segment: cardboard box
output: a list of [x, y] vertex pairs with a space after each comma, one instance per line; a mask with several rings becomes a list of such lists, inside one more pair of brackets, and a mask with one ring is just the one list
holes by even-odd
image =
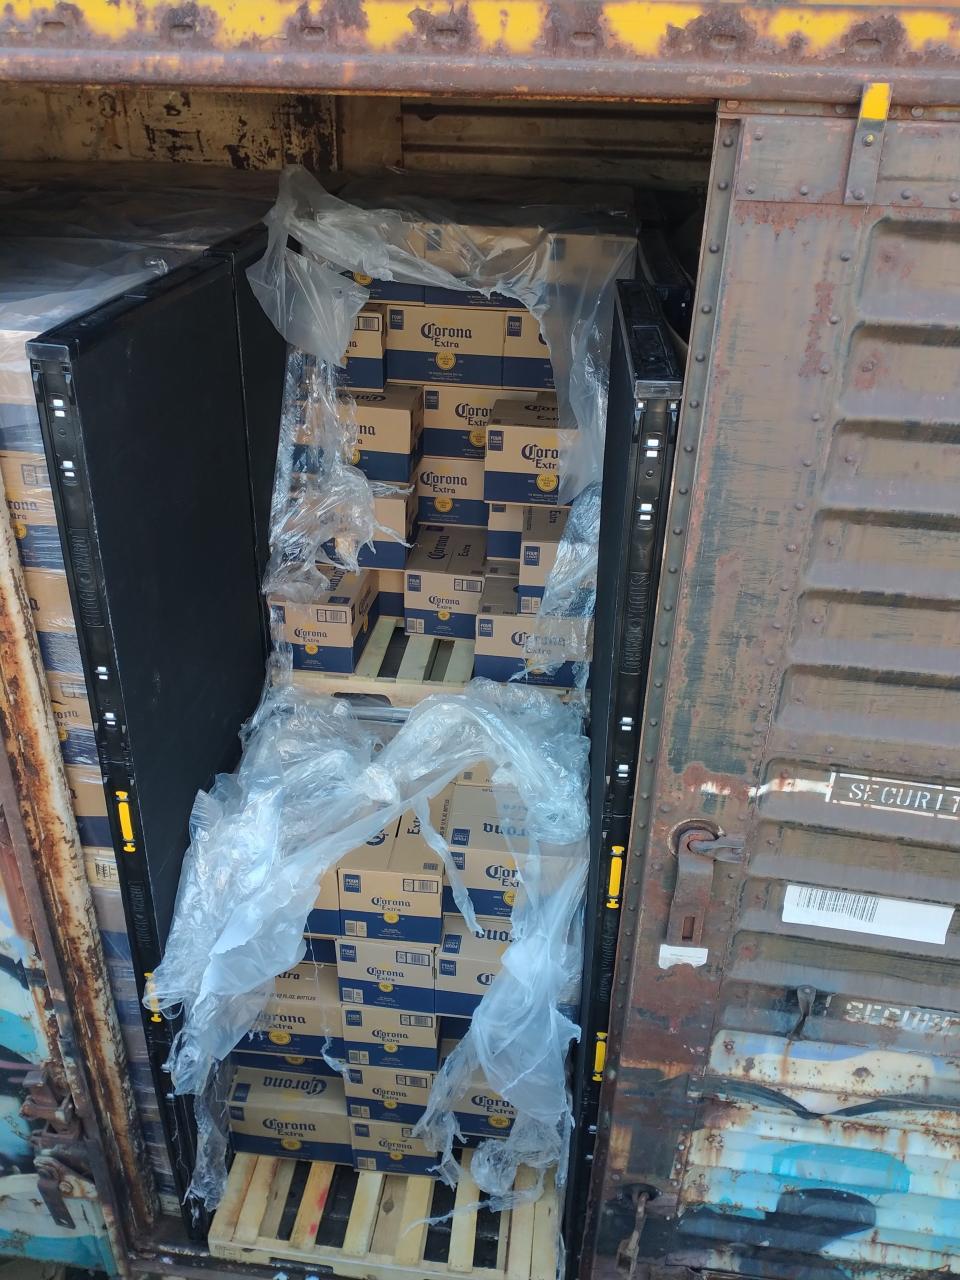
[[75, 766], [98, 766], [99, 762], [94, 729], [94, 723], [85, 682], [80, 678], [66, 674], [61, 675], [47, 672], [46, 679], [62, 754], [65, 764]]
[[441, 932], [441, 895], [443, 867], [440, 857], [423, 841], [417, 816], [410, 813], [404, 815], [377, 839], [344, 855], [339, 864], [339, 880], [341, 931], [346, 939], [373, 939], [438, 944]]
[[305, 948], [305, 960], [318, 964], [336, 967], [335, 940], [330, 936], [317, 936], [305, 934], [304, 938]]
[[348, 1067], [344, 1080], [348, 1115], [351, 1119], [366, 1120], [383, 1120], [413, 1124], [420, 1118], [427, 1104], [435, 1073], [429, 1071], [413, 1072], [406, 1068], [364, 1067]]
[[[448, 843], [454, 863], [460, 871], [471, 901], [478, 916], [491, 917], [510, 917], [516, 896], [519, 876], [513, 850], [524, 853], [528, 843], [524, 811], [519, 807], [516, 822], [503, 822], [497, 807], [497, 799], [492, 789], [457, 785], [445, 799], [440, 819], [440, 833]], [[453, 914], [457, 911], [450, 886], [445, 884], [443, 898], [444, 914]]]
[[404, 574], [402, 570], [381, 570], [377, 571], [379, 597], [379, 616], [403, 619], [404, 615]]
[[560, 435], [557, 427], [558, 415], [556, 403], [546, 399], [519, 402], [504, 400], [496, 403], [488, 430], [485, 468], [484, 497], [488, 501], [558, 506]]
[[341, 1080], [327, 1077], [312, 1077], [298, 1073], [267, 1072], [242, 1068], [236, 1072], [228, 1097], [229, 1123], [235, 1149], [262, 1155], [299, 1158], [334, 1163], [350, 1163], [352, 1157], [349, 1123], [346, 1116], [344, 1091]]
[[483, 931], [479, 936], [468, 928], [460, 913], [444, 915], [442, 936], [437, 956], [436, 995], [436, 1012], [443, 1017], [470, 1018], [500, 968], [501, 958], [511, 939], [510, 923], [501, 919], [477, 919]]
[[20, 560], [24, 568], [65, 571], [56, 513], [50, 488], [18, 489], [11, 487], [6, 490], [7, 506]]
[[231, 1063], [238, 1068], [275, 1071], [313, 1076], [333, 1076], [341, 1080], [340, 1073], [323, 1059], [290, 1054], [261, 1052], [251, 1052], [235, 1050], [230, 1055]]
[[325, 1052], [332, 1057], [343, 1057], [342, 1029], [336, 968], [331, 965], [320, 965], [305, 961], [275, 979], [275, 995], [268, 1001], [254, 1029], [246, 1034], [234, 1049], [238, 1052], [281, 1053], [320, 1059]]
[[343, 418], [357, 433], [357, 446], [348, 460], [371, 480], [407, 484], [423, 449], [423, 399], [421, 388], [388, 383], [382, 391], [338, 392], [338, 400]]
[[449, 525], [461, 525], [481, 527], [486, 523], [487, 511], [484, 499], [484, 459], [448, 458], [425, 455], [421, 460], [417, 473], [418, 512], [421, 523], [440, 522]]
[[424, 299], [424, 286], [414, 285], [393, 281], [379, 280], [358, 271], [343, 271], [341, 274], [350, 278], [357, 284], [369, 290], [371, 302], [385, 301], [415, 303], [422, 303]]
[[363, 309], [356, 317], [353, 331], [349, 340], [343, 363], [338, 371], [338, 382], [342, 387], [382, 392], [386, 379], [384, 317], [381, 309], [372, 307]]
[[405, 573], [404, 596], [405, 630], [410, 635], [422, 634], [453, 638], [474, 639], [475, 622], [483, 587], [483, 571], [486, 539], [482, 531], [445, 526], [421, 526], [417, 542], [410, 552]]
[[351, 1005], [342, 1006], [343, 1055], [350, 1066], [376, 1066], [436, 1071], [438, 1059], [438, 1019], [434, 1013], [419, 1013], [373, 1006]]
[[354, 1167], [361, 1171], [380, 1171], [392, 1173], [427, 1174], [437, 1163], [437, 1153], [427, 1148], [422, 1140], [412, 1138], [412, 1126], [384, 1121], [366, 1121], [350, 1120], [350, 1128]]
[[504, 337], [504, 313], [495, 309], [414, 306], [387, 306], [387, 372], [391, 381], [420, 383], [455, 383], [478, 386], [502, 386], [502, 361]]
[[[0, 473], [3, 479], [5, 491], [49, 490], [50, 486], [44, 451], [42, 432], [35, 402], [31, 393], [30, 403], [0, 403]], [[19, 345], [22, 356], [23, 344], [28, 335], [21, 335]], [[24, 392], [30, 377], [25, 370]]]
[[528, 683], [570, 688], [576, 685], [576, 664], [588, 661], [590, 656], [591, 618], [559, 618], [539, 616], [535, 619], [522, 619], [517, 616], [518, 580], [489, 576], [486, 581], [477, 620], [474, 656], [474, 675], [504, 682], [517, 674], [526, 673], [525, 678]]
[[24, 574], [26, 588], [44, 667], [49, 671], [80, 676], [83, 672], [75, 621], [65, 573], [51, 570], [27, 569]]
[[417, 528], [417, 500], [415, 484], [416, 477], [415, 470], [408, 479], [412, 487], [409, 493], [398, 492], [374, 497], [374, 510], [377, 521], [385, 529], [395, 532], [399, 538], [392, 538], [381, 532], [375, 535], [372, 548], [364, 546], [358, 551], [358, 562], [361, 568], [402, 570], [406, 564], [410, 545], [415, 540]]
[[377, 583], [372, 571], [363, 569], [357, 575], [334, 569], [329, 573], [331, 587], [308, 605], [270, 598], [271, 615], [282, 639], [292, 645], [294, 669], [352, 673], [365, 646], [377, 614]]
[[[455, 1101], [453, 1113], [461, 1133], [465, 1136], [490, 1137], [505, 1137], [509, 1132], [516, 1118], [516, 1109], [498, 1094], [490, 1088], [482, 1071], [477, 1070], [465, 1095]], [[456, 1041], [445, 1041], [441, 1046], [441, 1059], [445, 1059], [456, 1046]]]
[[342, 1004], [433, 1014], [435, 999], [435, 947], [412, 942], [392, 942], [358, 939], [338, 939], [336, 943], [338, 982]]
[[555, 386], [553, 369], [550, 358], [549, 348], [542, 334], [538, 320], [528, 310], [508, 312], [505, 317], [504, 330], [503, 385], [510, 388], [537, 389], [551, 389]]
[[[523, 509], [523, 526], [521, 530], [521, 552], [518, 570], [518, 609], [521, 614], [537, 614], [539, 610], [547, 580], [554, 567], [570, 508], [529, 506]], [[578, 614], [586, 610], [590, 595], [595, 589], [595, 583], [585, 583], [574, 604], [574, 613]]]
[[492, 784], [492, 773], [491, 766], [486, 761], [482, 761], [461, 772], [454, 781], [454, 785], [475, 785], [489, 788]]
[[423, 292], [423, 302], [427, 305], [447, 307], [473, 307], [492, 308], [502, 310], [515, 308], [518, 300], [507, 295], [494, 292], [488, 296], [476, 290], [464, 289], [451, 289], [429, 286], [425, 286]]
[[515, 504], [499, 503], [487, 503], [487, 558], [491, 561], [501, 561], [518, 566], [520, 554], [521, 531], [523, 507]]
[[522, 391], [504, 393], [501, 388], [451, 385], [447, 386], [428, 386], [423, 388], [424, 418], [423, 444], [425, 453], [432, 456], [451, 458], [484, 458], [486, 430], [494, 405], [498, 399], [514, 397], [525, 400], [526, 394]]
[[109, 847], [112, 843], [107, 804], [107, 797], [100, 768], [68, 765], [65, 771], [82, 846]]
[[317, 897], [307, 919], [305, 933], [313, 937], [321, 937], [334, 938], [342, 933], [341, 926], [338, 873], [338, 867], [335, 863], [321, 876]]

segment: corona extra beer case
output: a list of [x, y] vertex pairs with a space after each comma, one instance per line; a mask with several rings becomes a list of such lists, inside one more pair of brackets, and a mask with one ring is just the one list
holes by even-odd
[[308, 604], [270, 598], [271, 611], [278, 637], [292, 646], [293, 664], [296, 669], [348, 673], [353, 671], [369, 637], [370, 631], [377, 617], [377, 582], [373, 571], [363, 569], [357, 575], [337, 570], [330, 574], [330, 588]]
[[345, 1004], [342, 1009], [343, 1056], [349, 1066], [403, 1068], [425, 1071], [435, 1071], [438, 1063], [438, 1017], [433, 1013], [416, 1012], [382, 1007]]
[[390, 1173], [428, 1174], [437, 1162], [437, 1154], [420, 1139], [413, 1137], [412, 1125], [383, 1121], [369, 1121], [349, 1120], [354, 1166], [361, 1171], [380, 1171]]
[[450, 526], [429, 525], [422, 526], [415, 546], [410, 553], [405, 574], [404, 597], [405, 628], [408, 635], [424, 634], [448, 638], [473, 639], [484, 579], [485, 536], [482, 530], [457, 528]]
[[438, 855], [423, 841], [417, 816], [408, 812], [373, 840], [345, 855], [338, 866], [340, 914], [343, 934], [346, 939], [373, 939], [437, 944], [440, 940], [443, 867]]
[[384, 333], [384, 320], [382, 311], [374, 306], [363, 310], [356, 317], [344, 358], [338, 373], [338, 380], [341, 386], [371, 391], [382, 391], [386, 380]]
[[554, 387], [554, 374], [548, 346], [542, 335], [538, 320], [528, 311], [518, 311], [507, 313], [504, 324], [503, 386], [513, 388], [550, 389]]
[[396, 942], [341, 938], [336, 942], [337, 970], [341, 1002], [345, 1005], [373, 1006], [389, 1009], [433, 1014], [435, 1001], [435, 947], [411, 942]]
[[[519, 814], [515, 822], [506, 822], [501, 818], [494, 789], [456, 785], [444, 802], [440, 817], [440, 833], [448, 843], [455, 864], [460, 872], [477, 916], [494, 917], [510, 917], [516, 896], [518, 875], [514, 851], [526, 849], [525, 813]], [[450, 885], [444, 886], [444, 912], [452, 914], [457, 910]]]
[[492, 503], [487, 502], [487, 560], [502, 562], [515, 566], [519, 564], [523, 507], [514, 504], [500, 502]]
[[517, 578], [487, 576], [476, 624], [474, 675], [502, 681], [524, 673], [528, 683], [570, 688], [576, 686], [577, 664], [588, 661], [590, 656], [591, 620], [586, 617], [558, 617], [539, 615], [535, 618], [518, 616], [519, 588]]
[[444, 457], [425, 455], [420, 462], [417, 474], [418, 515], [421, 522], [441, 521], [446, 525], [484, 526], [487, 516], [487, 510], [484, 500], [484, 463], [482, 458]]
[[[453, 1113], [461, 1133], [466, 1137], [505, 1137], [512, 1127], [516, 1116], [516, 1109], [499, 1094], [490, 1089], [481, 1071], [476, 1071], [465, 1093], [455, 1101]], [[456, 1040], [448, 1040], [441, 1043], [441, 1063], [456, 1046]]]
[[387, 306], [387, 372], [391, 381], [419, 383], [452, 383], [479, 386], [502, 387], [502, 364], [504, 340], [504, 313], [497, 310], [432, 306]]
[[423, 444], [425, 454], [437, 457], [482, 459], [485, 453], [486, 429], [496, 401], [503, 399], [524, 399], [528, 397], [524, 391], [505, 392], [499, 387], [450, 385], [446, 386], [426, 386], [423, 390], [423, 411], [424, 421]]
[[487, 434], [487, 449], [485, 461], [484, 497], [487, 502], [500, 502], [557, 506], [558, 502], [560, 451], [557, 404], [551, 397], [520, 402], [499, 399], [494, 408]]
[[351, 1163], [352, 1155], [343, 1083], [338, 1078], [309, 1076], [303, 1073], [241, 1068], [235, 1072], [227, 1103], [230, 1130], [235, 1150], [262, 1155], [341, 1163]]
[[306, 961], [276, 978], [274, 988], [275, 994], [267, 1003], [255, 1029], [247, 1033], [235, 1047], [235, 1052], [275, 1053], [315, 1058], [343, 1056], [342, 1031], [336, 968], [332, 965], [320, 965]]
[[381, 391], [339, 392], [338, 399], [341, 410], [348, 419], [352, 415], [352, 429], [356, 431], [357, 445], [349, 461], [373, 481], [407, 484], [423, 448], [423, 397], [419, 387], [388, 383]]
[[[402, 569], [378, 569], [377, 573], [379, 610], [379, 617], [384, 617], [402, 619], [404, 615], [404, 574]], [[400, 544], [400, 549], [405, 555], [407, 549]]]
[[343, 1075], [348, 1115], [351, 1119], [388, 1121], [413, 1124], [420, 1118], [426, 1106], [435, 1075], [432, 1071], [412, 1071], [407, 1068], [350, 1066]]
[[436, 1012], [443, 1017], [469, 1018], [477, 1006], [499, 970], [502, 956], [511, 939], [510, 922], [501, 918], [487, 919], [477, 917], [482, 933], [474, 934], [466, 924], [461, 915], [457, 913], [444, 916], [443, 932], [437, 956], [436, 993]]

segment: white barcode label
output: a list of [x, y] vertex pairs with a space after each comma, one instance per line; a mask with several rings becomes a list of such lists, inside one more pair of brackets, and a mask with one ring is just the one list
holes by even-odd
[[345, 624], [348, 620], [347, 610], [335, 608], [319, 608], [315, 610], [318, 623], [337, 624]]
[[348, 1050], [348, 1062], [353, 1065], [369, 1065], [369, 1055], [368, 1051]]
[[954, 911], [952, 906], [921, 903], [835, 889], [808, 886], [788, 885], [785, 892], [782, 914], [784, 923], [802, 924], [898, 939], [943, 945]]
[[416, 618], [408, 618], [406, 624], [407, 632], [411, 634], [415, 633], [421, 635], [424, 631], [424, 620]]
[[370, 1108], [369, 1106], [350, 1103], [350, 1116], [359, 1119], [370, 1120]]
[[429, 1028], [433, 1026], [433, 1020], [432, 1016], [426, 1015], [401, 1014], [400, 1019], [401, 1026], [408, 1026]]
[[483, 589], [483, 584], [481, 580], [469, 578], [454, 578], [454, 591], [461, 593], [481, 593]]
[[403, 951], [396, 951], [396, 960], [397, 964], [402, 965], [419, 966], [424, 967], [431, 965], [431, 957], [423, 953]]
[[379, 317], [374, 315], [366, 315], [362, 313], [356, 317], [355, 330], [373, 332], [379, 331], [381, 322]]
[[365, 922], [347, 920], [345, 923], [345, 935], [350, 936], [367, 938], [367, 926]]
[[356, 1159], [357, 1168], [363, 1171], [369, 1171], [376, 1170], [376, 1159], [372, 1157], [364, 1157], [358, 1156]]
[[404, 878], [402, 884], [402, 891], [405, 893], [416, 893], [421, 894], [425, 893], [434, 894], [438, 892], [438, 885], [436, 881], [415, 879], [416, 878]]
[[424, 1089], [428, 1087], [428, 1078], [425, 1076], [402, 1074], [398, 1074], [396, 1078], [398, 1086], [402, 1087]]
[[354, 1003], [363, 1004], [363, 993], [362, 989], [356, 988], [347, 988], [343, 988], [342, 998], [345, 1003]]

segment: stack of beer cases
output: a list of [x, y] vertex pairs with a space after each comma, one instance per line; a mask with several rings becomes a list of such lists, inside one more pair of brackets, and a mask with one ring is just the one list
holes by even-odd
[[[425, 1108], [438, 1067], [464, 1033], [473, 1012], [496, 973], [508, 942], [517, 873], [509, 836], [502, 834], [487, 769], [470, 770], [431, 802], [431, 820], [450, 843], [481, 924], [479, 935], [470, 934], [457, 910], [439, 858], [422, 837], [417, 817], [409, 812], [347, 855], [323, 877], [316, 905], [308, 920], [308, 959], [279, 978], [257, 1030], [248, 1034], [236, 1049], [228, 1110], [235, 1148], [256, 1153], [353, 1164], [357, 1169], [426, 1174], [437, 1158], [411, 1131]], [[480, 1079], [456, 1108], [457, 1123], [467, 1142], [507, 1134], [515, 1117], [512, 1108]], [[346, 1064], [341, 1079], [330, 1059]]]

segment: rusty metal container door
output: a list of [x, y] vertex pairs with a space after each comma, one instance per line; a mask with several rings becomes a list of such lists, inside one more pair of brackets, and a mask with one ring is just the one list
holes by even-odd
[[757, 1277], [912, 1276], [960, 1269], [960, 851], [960, 122], [919, 108], [888, 115], [885, 86], [866, 91], [859, 119], [816, 109], [746, 109], [735, 102], [720, 113], [663, 577], [621, 940], [591, 1219], [582, 1264], [585, 1276], [678, 1277], [692, 1268]]

